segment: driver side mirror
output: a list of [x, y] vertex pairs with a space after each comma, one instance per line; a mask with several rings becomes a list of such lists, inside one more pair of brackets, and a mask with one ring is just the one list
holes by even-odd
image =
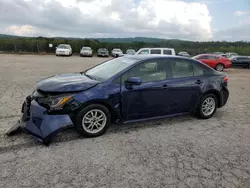
[[128, 78], [125, 82], [126, 85], [139, 85], [143, 82], [142, 81], [140, 77], [132, 77]]

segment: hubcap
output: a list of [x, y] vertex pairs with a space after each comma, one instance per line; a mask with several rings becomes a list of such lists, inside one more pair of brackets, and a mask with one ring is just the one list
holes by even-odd
[[209, 97], [203, 101], [202, 106], [202, 112], [205, 116], [209, 116], [210, 115], [214, 112], [215, 108], [215, 99], [211, 97]]
[[82, 120], [82, 126], [85, 131], [92, 134], [100, 132], [105, 126], [107, 121], [107, 119], [106, 114], [102, 111], [98, 109], [95, 109], [91, 110], [85, 114]]
[[217, 68], [216, 67], [217, 71], [222, 71], [224, 67], [222, 67], [224, 66], [220, 64], [216, 66], [218, 67]]

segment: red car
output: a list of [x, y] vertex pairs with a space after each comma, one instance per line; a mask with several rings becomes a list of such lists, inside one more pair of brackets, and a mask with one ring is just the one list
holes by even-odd
[[224, 70], [224, 68], [228, 68], [231, 67], [232, 63], [230, 59], [217, 55], [211, 54], [202, 54], [198, 55], [192, 58], [198, 60], [204, 63], [218, 71], [220, 71], [220, 72]]

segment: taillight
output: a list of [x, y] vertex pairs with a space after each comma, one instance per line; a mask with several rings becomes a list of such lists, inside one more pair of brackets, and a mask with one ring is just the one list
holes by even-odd
[[228, 82], [228, 78], [229, 80], [228, 76], [225, 76], [223, 79], [224, 82]]

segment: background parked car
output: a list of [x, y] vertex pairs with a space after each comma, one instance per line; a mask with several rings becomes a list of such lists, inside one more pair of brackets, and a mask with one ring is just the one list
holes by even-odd
[[128, 49], [126, 52], [126, 54], [133, 55], [135, 55], [136, 51], [133, 49]]
[[190, 55], [186, 52], [179, 52], [178, 55], [181, 56], [186, 57], [190, 57]]
[[118, 48], [114, 48], [111, 53], [112, 56], [114, 57], [118, 57], [123, 54], [122, 50]]
[[226, 53], [226, 55], [228, 58], [232, 58], [234, 56], [238, 56], [240, 55], [234, 52], [229, 52], [231, 53]]
[[250, 69], [250, 57], [248, 56], [233, 56], [231, 59], [233, 67], [234, 66], [238, 66], [246, 68], [244, 67], [246, 67]]
[[172, 48], [143, 48], [139, 49], [136, 53], [136, 55], [151, 54], [167, 55], [173, 55], [175, 56], [176, 54], [174, 49]]
[[80, 52], [80, 56], [84, 56], [91, 57], [93, 56], [93, 49], [92, 51], [91, 47], [82, 47], [81, 51]]
[[109, 51], [105, 48], [99, 48], [97, 52], [97, 56], [100, 57], [109, 57]]
[[220, 56], [212, 54], [202, 54], [198, 55], [192, 58], [198, 60], [204, 63], [218, 71], [222, 71], [225, 69], [223, 68], [227, 68], [231, 67], [231, 63], [232, 64], [230, 59], [222, 57], [223, 56]]
[[66, 56], [71, 56], [72, 54], [72, 49], [70, 45], [66, 44], [59, 44], [56, 48], [56, 53], [55, 51], [57, 57], [58, 56], [63, 55]]
[[222, 56], [222, 55], [226, 53], [220, 52], [214, 52], [213, 54]]

